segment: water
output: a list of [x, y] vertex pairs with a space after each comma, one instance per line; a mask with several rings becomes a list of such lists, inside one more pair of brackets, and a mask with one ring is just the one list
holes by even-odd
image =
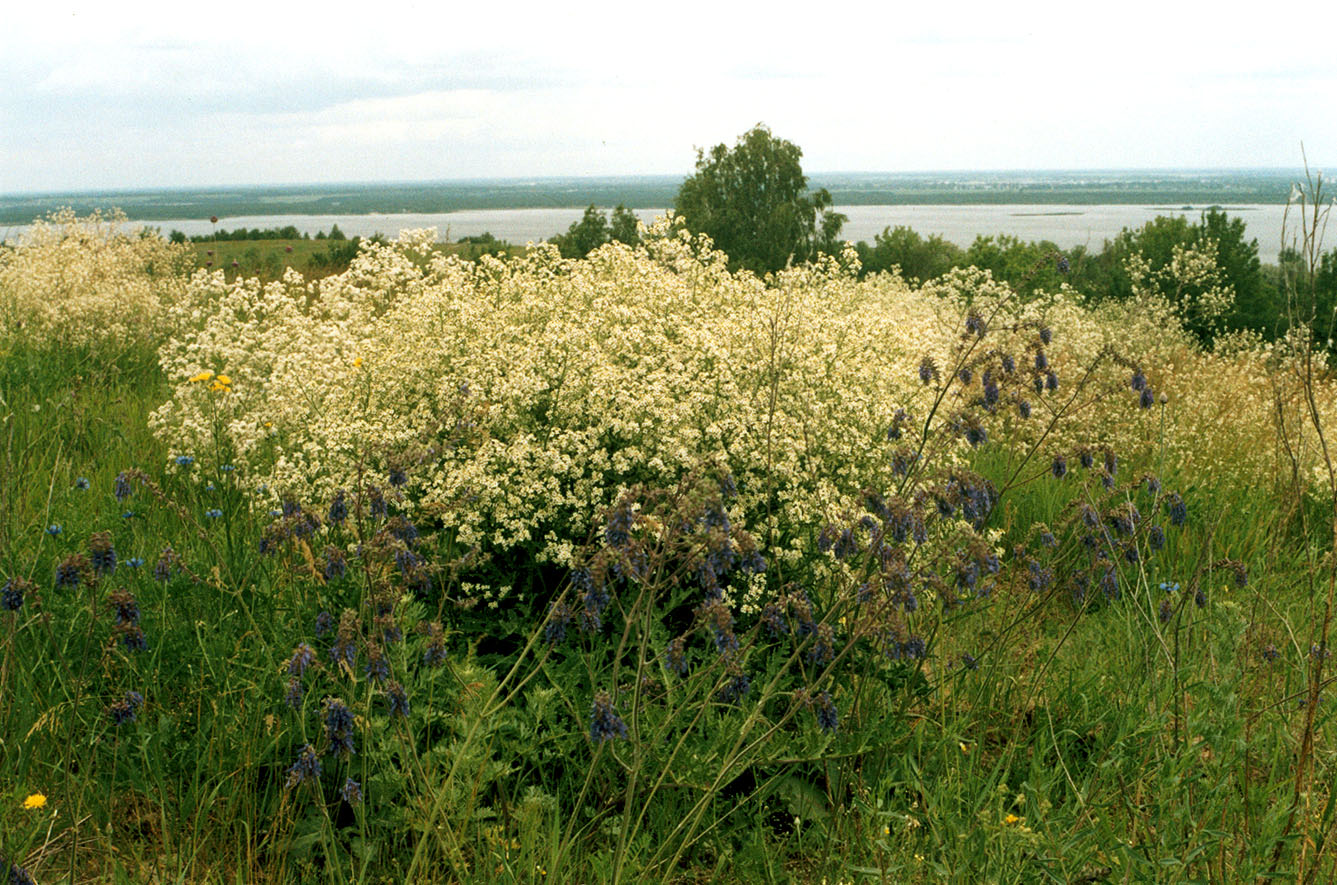
[[[1100, 252], [1106, 240], [1115, 238], [1124, 227], [1137, 228], [1161, 215], [1183, 215], [1196, 222], [1205, 207], [1113, 205], [994, 205], [971, 205], [848, 206], [837, 209], [849, 217], [841, 232], [844, 239], [870, 242], [886, 227], [907, 226], [924, 236], [934, 234], [965, 248], [978, 236], [1005, 233], [1026, 241], [1048, 240], [1065, 249], [1081, 245], [1091, 252]], [[1284, 205], [1253, 204], [1224, 207], [1228, 215], [1241, 218], [1246, 224], [1246, 238], [1258, 240], [1260, 260], [1275, 264], [1281, 245]], [[1292, 212], [1289, 225], [1294, 226], [1297, 218]]]
[[[1159, 215], [1185, 215], [1196, 221], [1204, 207], [1116, 205], [991, 204], [987, 205], [866, 205], [835, 207], [848, 216], [841, 237], [853, 241], [872, 241], [884, 228], [905, 225], [925, 236], [936, 234], [965, 248], [979, 235], [1011, 234], [1025, 241], [1048, 240], [1065, 249], [1080, 245], [1097, 252], [1125, 227], [1137, 228]], [[165, 235], [175, 229], [190, 235], [208, 234], [217, 229], [294, 227], [313, 236], [336, 225], [349, 237], [382, 234], [394, 239], [401, 230], [436, 227], [439, 239], [451, 241], [488, 232], [515, 245], [542, 240], [562, 232], [582, 217], [584, 210], [576, 208], [474, 209], [447, 213], [334, 215], [260, 215], [227, 217], [213, 225], [206, 219], [176, 219], [131, 223], [135, 226], [156, 227]], [[1227, 214], [1244, 219], [1248, 238], [1257, 238], [1261, 260], [1275, 264], [1280, 249], [1284, 206], [1270, 203], [1226, 206]], [[15, 242], [28, 227], [24, 225], [0, 226], [0, 239]], [[637, 209], [634, 214], [648, 223], [664, 209]]]

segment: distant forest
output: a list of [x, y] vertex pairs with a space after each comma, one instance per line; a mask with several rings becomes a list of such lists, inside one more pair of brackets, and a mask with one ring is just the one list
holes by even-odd
[[[0, 195], [0, 224], [26, 224], [58, 208], [70, 207], [80, 214], [117, 207], [137, 221], [258, 215], [280, 215], [432, 213], [480, 209], [579, 208], [591, 205], [655, 208], [672, 205], [683, 179], [680, 175], [653, 176], [473, 180], [379, 184], [348, 184]], [[1052, 172], [816, 173], [809, 176], [810, 187], [827, 189], [835, 205], [1029, 204], [1151, 204], [1176, 208], [1182, 204], [1284, 204], [1300, 171], [1288, 169], [1231, 170], [1064, 171]]]

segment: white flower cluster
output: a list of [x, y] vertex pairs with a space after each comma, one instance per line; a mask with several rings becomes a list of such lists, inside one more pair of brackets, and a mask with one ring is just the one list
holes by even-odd
[[[270, 490], [313, 502], [361, 482], [386, 483], [393, 471], [407, 475], [407, 498], [467, 547], [527, 548], [549, 562], [568, 563], [603, 511], [632, 484], [673, 485], [688, 471], [710, 466], [735, 477], [749, 530], [793, 548], [767, 551], [772, 557], [797, 555], [800, 534], [856, 507], [862, 488], [888, 489], [896, 484], [887, 432], [902, 408], [922, 427], [938, 388], [918, 378], [925, 356], [949, 373], [968, 309], [988, 318], [1009, 291], [983, 271], [958, 271], [920, 291], [889, 274], [858, 281], [853, 254], [784, 272], [767, 285], [748, 274], [730, 274], [722, 256], [666, 219], [649, 230], [641, 248], [609, 244], [582, 260], [566, 260], [548, 245], [511, 260], [462, 261], [432, 251], [432, 231], [407, 235], [395, 244], [366, 243], [346, 273], [314, 282], [294, 272], [269, 285], [198, 271], [171, 313], [178, 333], [159, 352], [175, 393], [153, 414], [153, 428], [179, 454], [223, 453]], [[985, 346], [1033, 360], [1037, 328], [1053, 330], [1046, 356], [1061, 372], [1058, 388], [1033, 393], [1034, 417], [1024, 421], [1014, 403], [985, 418], [991, 442], [1059, 451], [1081, 444], [1108, 443], [1125, 459], [1157, 455], [1163, 464], [1251, 482], [1274, 464], [1274, 448], [1259, 438], [1283, 375], [1267, 375], [1276, 353], [1203, 354], [1182, 330], [1168, 301], [1154, 297], [1089, 310], [1067, 289], [1032, 302], [993, 324]], [[1132, 360], [1171, 404], [1142, 410], [1128, 384]], [[934, 419], [945, 422], [979, 394], [976, 388], [951, 392]], [[1077, 421], [1049, 428], [1047, 417], [1070, 400]], [[228, 376], [228, 385], [192, 382], [210, 374]], [[1096, 355], [1112, 350], [1126, 358], [1096, 365]], [[932, 457], [958, 459], [966, 443]]]
[[23, 334], [33, 340], [77, 345], [103, 345], [116, 348], [161, 341], [167, 306], [184, 296], [185, 270], [193, 260], [187, 247], [170, 245], [154, 232], [124, 234], [125, 217], [120, 214], [77, 217], [72, 210], [63, 210], [35, 223], [11, 250], [0, 248], [0, 334]]
[[[429, 233], [384, 245], [367, 243], [345, 274], [310, 282], [293, 273], [269, 285], [199, 271], [173, 313], [190, 330], [165, 344], [160, 360], [176, 392], [153, 416], [153, 427], [181, 454], [215, 451], [218, 443], [271, 489], [314, 500], [362, 476], [384, 483], [392, 463], [407, 464], [411, 496], [468, 544], [533, 546], [549, 559], [566, 560], [597, 514], [632, 483], [673, 483], [687, 471], [710, 463], [736, 477], [745, 507], [769, 499], [790, 524], [810, 524], [866, 486], [890, 483], [885, 434], [897, 409], [926, 410], [930, 395], [915, 374], [925, 354], [943, 363], [960, 330], [960, 305], [951, 299], [927, 298], [898, 281], [856, 282], [851, 256], [783, 274], [770, 288], [749, 275], [730, 275], [722, 256], [664, 221], [638, 251], [612, 244], [581, 261], [565, 260], [547, 246], [508, 262], [486, 257], [474, 264], [432, 253]], [[189, 380], [205, 372], [226, 373], [232, 385], [224, 392]]]

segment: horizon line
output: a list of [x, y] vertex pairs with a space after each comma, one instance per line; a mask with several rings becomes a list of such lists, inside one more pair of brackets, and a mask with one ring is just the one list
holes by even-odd
[[[0, 199], [31, 197], [83, 196], [104, 196], [177, 192], [200, 192], [282, 190], [341, 187], [387, 187], [421, 185], [470, 185], [608, 181], [612, 182], [654, 179], [684, 179], [691, 176], [674, 173], [621, 173], [616, 174], [544, 175], [519, 175], [451, 178], [335, 180], [276, 183], [245, 183], [186, 185], [122, 186], [100, 188], [19, 190], [0, 192]], [[1305, 166], [1197, 166], [1119, 167], [972, 168], [905, 170], [823, 170], [804, 173], [808, 179], [825, 176], [932, 176], [1046, 174], [1050, 175], [1097, 174], [1207, 173], [1212, 174], [1244, 173], [1304, 174]]]

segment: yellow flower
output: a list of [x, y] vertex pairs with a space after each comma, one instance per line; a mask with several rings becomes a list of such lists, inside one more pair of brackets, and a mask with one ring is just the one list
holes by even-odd
[[225, 374], [219, 374], [216, 380], [218, 384], [221, 384], [226, 386], [231, 384], [232, 382], [231, 378]]
[[360, 367], [363, 363], [362, 357], [358, 356], [353, 359], [353, 366], [356, 368]]
[[35, 793], [28, 796], [24, 801], [22, 807], [25, 809], [39, 809], [45, 807], [48, 798], [43, 794], [39, 793]]
[[205, 370], [189, 378], [190, 383], [206, 382], [210, 380], [214, 377], [214, 373], [209, 370]]
[[1003, 820], [1004, 825], [1013, 825], [1021, 821], [1022, 818], [1014, 814], [1009, 813]]

